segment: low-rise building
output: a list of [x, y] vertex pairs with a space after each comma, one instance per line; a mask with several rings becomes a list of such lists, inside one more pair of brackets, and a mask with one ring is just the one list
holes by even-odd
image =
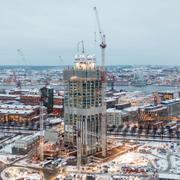
[[118, 127], [118, 126], [122, 125], [123, 121], [123, 118], [127, 117], [127, 114], [121, 110], [120, 110], [113, 108], [109, 108], [109, 110], [108, 108], [106, 112], [107, 116], [107, 124], [110, 128], [110, 126], [114, 126]]
[[40, 134], [38, 131], [38, 133], [28, 136], [26, 136], [20, 139], [16, 140], [12, 147], [12, 152], [13, 154], [24, 155], [30, 151], [34, 146], [38, 145], [40, 138]]
[[26, 94], [28, 95], [21, 95], [20, 98], [20, 102], [26, 105], [40, 105], [40, 99], [41, 99], [40, 95], [30, 94]]
[[62, 117], [64, 113], [64, 109], [63, 105], [54, 105], [53, 108], [53, 115], [57, 116], [58, 117]]
[[173, 99], [169, 100], [163, 101], [160, 103], [167, 107], [168, 115], [171, 116], [175, 116], [180, 114], [180, 99]]
[[7, 122], [12, 121], [16, 122], [21, 123], [29, 121], [31, 121], [35, 120], [39, 118], [40, 108], [39, 106], [21, 105], [16, 105], [2, 104], [4, 105], [0, 105], [0, 122]]
[[162, 105], [158, 105], [154, 106], [155, 105], [149, 105], [151, 106], [147, 106], [140, 108], [139, 109], [139, 120], [142, 121], [151, 121], [160, 120], [164, 117], [167, 117], [168, 116], [168, 112], [167, 107], [166, 107]]
[[3, 94], [0, 94], [0, 101], [4, 101], [2, 102], [7, 101], [14, 101], [19, 100], [19, 95]]
[[162, 102], [163, 101], [179, 98], [180, 96], [180, 91], [176, 90], [178, 91], [159, 91], [158, 94], [160, 97]]

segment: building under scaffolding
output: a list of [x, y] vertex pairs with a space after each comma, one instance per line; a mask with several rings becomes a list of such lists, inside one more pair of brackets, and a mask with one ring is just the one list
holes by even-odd
[[[75, 57], [74, 67], [65, 69], [64, 72], [64, 77], [66, 89], [65, 94], [64, 110], [65, 130], [65, 134], [64, 139], [66, 144], [73, 147], [78, 146], [77, 135], [80, 139], [81, 150], [80, 148], [79, 152], [84, 160], [89, 155], [95, 153], [103, 148], [102, 146], [102, 142], [105, 142], [106, 138], [106, 120], [103, 119], [105, 112], [104, 95], [104, 71], [96, 67], [96, 60], [94, 56], [84, 54], [80, 54]], [[107, 144], [103, 143], [105, 145]]]

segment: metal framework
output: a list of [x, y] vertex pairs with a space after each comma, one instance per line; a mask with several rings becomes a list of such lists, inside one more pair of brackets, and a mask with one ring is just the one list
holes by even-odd
[[98, 12], [96, 7], [92, 8], [94, 9], [96, 19], [99, 32], [100, 41], [101, 55], [101, 66], [102, 82], [102, 100], [103, 108], [102, 112], [101, 127], [101, 133], [102, 139], [101, 137], [102, 151], [102, 156], [105, 157], [106, 155], [106, 149], [107, 151], [106, 142], [107, 142], [106, 135], [107, 132], [106, 131], [107, 124], [106, 121], [106, 111], [105, 96], [106, 82], [106, 78], [105, 61], [105, 50], [107, 45], [106, 44], [106, 37], [102, 30], [100, 23]]

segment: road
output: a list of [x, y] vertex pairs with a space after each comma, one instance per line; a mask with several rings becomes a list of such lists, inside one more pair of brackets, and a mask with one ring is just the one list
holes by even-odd
[[140, 137], [126, 136], [124, 137], [120, 135], [108, 135], [107, 137], [110, 139], [114, 139], [127, 140], [142, 141], [146, 141], [161, 142], [175, 142], [179, 143], [180, 141], [177, 139], [169, 139], [155, 138], [157, 139], [147, 137], [146, 139], [145, 137], [143, 138], [144, 137], [138, 138]]

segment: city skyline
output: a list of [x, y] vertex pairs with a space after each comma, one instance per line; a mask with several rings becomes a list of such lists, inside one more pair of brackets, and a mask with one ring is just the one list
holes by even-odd
[[[97, 54], [97, 60], [100, 65], [100, 55], [99, 40], [96, 23], [93, 11], [93, 6], [97, 6], [99, 10], [101, 23], [104, 31], [107, 36], [107, 50], [106, 65], [127, 64], [137, 64], [180, 65], [179, 61], [180, 57], [179, 49], [180, 41], [180, 24], [179, 26], [180, 13], [178, 7], [179, 1], [162, 0], [145, 2], [142, 0], [132, 1], [134, 0], [109, 2], [90, 0], [85, 2], [81, 0], [75, 1], [54, 1], [52, 2], [44, 0], [24, 2], [21, 0], [9, 1], [1, 2], [0, 13], [0, 65], [18, 65], [23, 63], [16, 50], [21, 49], [25, 55], [28, 65], [61, 65], [72, 64], [74, 56], [77, 52], [76, 43], [83, 39], [85, 43], [85, 52]], [[97, 41], [95, 46], [94, 37], [95, 30], [97, 35]], [[63, 62], [60, 61], [59, 56], [62, 56]]]

